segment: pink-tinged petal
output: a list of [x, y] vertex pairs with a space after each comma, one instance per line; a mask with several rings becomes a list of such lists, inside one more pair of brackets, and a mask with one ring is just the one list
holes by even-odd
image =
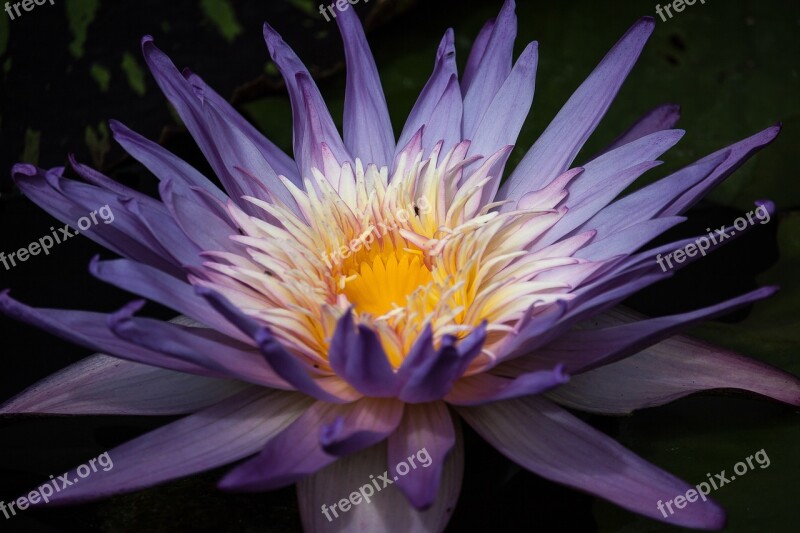
[[721, 508], [713, 501], [698, 501], [688, 505], [680, 512], [666, 518], [657, 508], [657, 502], [671, 500], [693, 487], [645, 461], [606, 435], [596, 430], [554, 404], [540, 397], [529, 396], [524, 398], [489, 404], [480, 407], [458, 408], [458, 412], [484, 439], [517, 464], [543, 477], [606, 499], [628, 510], [658, 520], [688, 527], [707, 529], [718, 529], [724, 525], [725, 517]]
[[250, 386], [240, 382], [207, 378], [171, 371], [131, 362], [101, 354], [95, 354], [57, 372], [40, 381], [0, 406], [0, 415], [21, 414], [88, 415], [175, 415], [192, 413], [217, 403]]
[[[408, 117], [397, 143], [397, 154], [406, 147], [418, 131], [425, 125], [430, 123], [435, 109], [440, 102], [453, 76], [457, 76], [453, 29], [448, 29], [440, 44], [434, 69], [430, 78], [422, 90]], [[460, 108], [462, 101], [460, 93], [458, 99]], [[432, 149], [432, 145], [426, 148], [426, 154]], [[459, 123], [458, 133], [459, 141], [461, 132]]]
[[552, 370], [537, 370], [532, 372], [520, 374], [511, 379], [502, 377], [493, 373], [501, 374], [503, 366], [499, 367], [490, 374], [485, 372], [463, 378], [456, 383], [451, 391], [444, 399], [450, 404], [462, 406], [473, 406], [530, 395], [539, 394], [559, 386], [569, 381], [569, 377], [564, 372], [564, 365], [559, 362]]
[[612, 150], [655, 132], [674, 128], [680, 118], [680, 106], [676, 104], [663, 104], [651, 110], [641, 117], [616, 139], [605, 148], [590, 159], [590, 161]]
[[[137, 438], [107, 452], [113, 466], [106, 471], [99, 467], [88, 482], [74, 484], [51, 496], [49, 505], [72, 504], [137, 490], [228, 464], [258, 452], [264, 444], [291, 424], [309, 405], [309, 400], [301, 394], [252, 387], [217, 404]], [[70, 480], [78, 477], [76, 470], [71, 470], [66, 477]], [[37, 505], [46, 505], [42, 500]]]
[[[338, 459], [338, 455], [323, 450], [323, 442], [334, 448], [338, 444], [347, 450], [331, 450], [352, 453], [371, 446], [383, 440], [397, 427], [402, 417], [403, 404], [395, 400], [373, 399], [363, 399], [345, 406], [321, 402], [316, 402], [278, 436], [268, 442], [260, 454], [235, 468], [225, 476], [219, 484], [220, 489], [235, 491], [255, 491], [270, 490], [290, 485], [314, 473]], [[328, 443], [327, 438], [335, 439]]]
[[[772, 295], [778, 290], [773, 287], [765, 287], [715, 305], [685, 313], [649, 319], [644, 317], [626, 324], [616, 324], [596, 329], [582, 329], [571, 331], [545, 346], [528, 355], [515, 359], [497, 367], [494, 371], [500, 375], [514, 376], [550, 368], [554, 365], [563, 363], [570, 374], [578, 374], [600, 365], [605, 365], [629, 356], [699, 322], [713, 318]], [[593, 326], [605, 319], [603, 314], [592, 318]], [[611, 311], [612, 317], [617, 314]]]
[[612, 49], [563, 107], [516, 168], [499, 192], [498, 200], [518, 201], [525, 193], [543, 188], [553, 179], [568, 169], [581, 148], [604, 115], [634, 64], [654, 28], [654, 20], [650, 17], [644, 17], [635, 24]]
[[[587, 411], [609, 414], [626, 414], [638, 409], [661, 405], [696, 392], [714, 389], [737, 389], [751, 392], [800, 407], [800, 380], [792, 375], [725, 349], [685, 336], [674, 336], [623, 360], [573, 377], [570, 383], [550, 393], [553, 399], [565, 405]], [[638, 315], [618, 309], [603, 316], [605, 324], [618, 324], [628, 322]]]
[[[456, 443], [445, 462], [438, 493], [432, 506], [425, 511], [418, 511], [409, 504], [402, 491], [391, 485], [395, 483], [388, 469], [396, 464], [387, 464], [387, 445], [383, 443], [356, 454], [345, 457], [315, 474], [306, 478], [298, 483], [298, 496], [303, 526], [306, 531], [337, 533], [343, 531], [377, 531], [389, 533], [439, 533], [445, 529], [456, 506], [462, 483], [464, 464], [464, 451], [460, 428], [456, 424]], [[355, 493], [359, 496], [361, 489], [370, 500], [362, 498], [359, 504], [351, 506], [347, 512], [331, 512], [330, 507]], [[385, 482], [380, 478], [385, 475]], [[326, 518], [325, 507], [328, 511]]]
[[[439, 487], [447, 458], [456, 443], [456, 433], [451, 416], [445, 403], [441, 402], [432, 402], [424, 404], [410, 404], [406, 406], [401, 425], [397, 429], [388, 439], [388, 461], [391, 466], [390, 474], [399, 478], [395, 484], [406, 496], [410, 504], [418, 510], [424, 511], [433, 505], [439, 493]], [[413, 468], [404, 474], [393, 467], [403, 462]], [[411, 460], [416, 460], [415, 464], [409, 465]]]
[[387, 166], [392, 161], [395, 149], [395, 139], [383, 90], [376, 65], [361, 24], [353, 8], [348, 7], [335, 18], [344, 42], [347, 77], [343, 127], [345, 144], [353, 156], [359, 158], [366, 164], [373, 163], [380, 167]]
[[472, 139], [477, 132], [477, 128], [493, 100], [512, 70], [513, 46], [517, 31], [517, 19], [515, 13], [515, 2], [511, 0], [506, 0], [503, 5], [491, 32], [480, 60], [469, 82], [467, 90], [463, 90], [464, 98], [464, 119], [462, 131], [462, 137], [466, 139]]
[[[485, 113], [477, 127], [474, 135], [470, 138], [472, 142], [468, 155], [478, 155], [487, 156], [494, 153], [503, 146], [515, 144], [520, 131], [529, 111], [534, 98], [536, 73], [538, 62], [538, 42], [532, 42], [524, 49], [510, 73], [489, 104]], [[496, 185], [492, 190], [492, 195], [489, 200], [493, 199], [497, 189]], [[501, 177], [497, 176], [497, 186]]]
[[157, 320], [145, 318], [134, 318], [131, 308], [125, 308], [110, 316], [109, 325], [115, 335], [122, 339], [156, 352], [203, 367], [241, 381], [266, 387], [285, 390], [295, 389], [273, 371], [257, 349], [241, 343], [210, 329], [170, 324]]

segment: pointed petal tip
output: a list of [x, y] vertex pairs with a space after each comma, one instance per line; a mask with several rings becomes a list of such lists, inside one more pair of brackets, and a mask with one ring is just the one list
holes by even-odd
[[133, 300], [118, 310], [108, 315], [107, 320], [108, 327], [113, 330], [117, 329], [121, 324], [129, 320], [139, 311], [143, 308], [146, 303], [142, 298], [138, 300]]
[[31, 177], [36, 175], [37, 171], [36, 167], [34, 165], [27, 163], [17, 163], [12, 166], [11, 172], [13, 176], [20, 174]]

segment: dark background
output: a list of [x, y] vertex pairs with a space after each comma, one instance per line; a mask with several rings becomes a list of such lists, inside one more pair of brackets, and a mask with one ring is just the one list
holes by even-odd
[[[202, 170], [209, 169], [145, 69], [139, 50], [140, 36], [151, 33], [179, 67], [190, 66], [291, 154], [291, 119], [288, 100], [261, 38], [261, 21], [269, 21], [312, 69], [336, 120], [340, 122], [344, 89], [343, 53], [335, 24], [322, 19], [315, 0], [249, 1], [206, 0], [142, 1], [56, 0], [12, 20], [0, 12], [0, 250], [10, 253], [49, 233], [55, 221], [16, 191], [9, 178], [10, 165], [21, 160], [49, 167], [65, 165], [68, 152], [128, 185], [153, 192], [157, 181], [113, 144], [105, 123], [111, 117], [162, 143]], [[775, 200], [779, 210], [773, 221], [626, 303], [648, 314], [668, 314], [710, 304], [765, 284], [778, 283], [783, 290], [769, 301], [693, 330], [694, 334], [800, 375], [798, 348], [800, 293], [796, 271], [800, 261], [800, 190], [798, 173], [800, 129], [800, 3], [790, 0], [706, 0], [656, 25], [654, 35], [607, 117], [587, 145], [585, 155], [596, 152], [645, 111], [664, 102], [681, 103], [686, 136], [642, 182], [653, 180], [710, 152], [780, 121], [785, 125], [779, 139], [715, 190], [670, 237], [685, 236], [731, 223], [761, 197]], [[728, 531], [796, 531], [800, 432], [797, 409], [742, 395], [700, 395], [622, 418], [586, 418], [650, 461], [695, 484], [763, 448], [772, 464], [712, 494], [729, 511]], [[223, 494], [213, 489], [219, 470], [128, 495], [74, 508], [27, 511], [0, 523], [2, 531], [297, 531], [300, 527], [293, 489], [248, 496]], [[468, 430], [465, 484], [450, 530], [554, 530], [648, 532], [675, 530], [518, 470]], [[541, 42], [535, 102], [511, 162], [515, 164], [572, 92], [620, 36], [641, 15], [655, 16], [653, 0], [545, 2], [518, 1], [519, 30], [517, 53], [532, 39]], [[447, 27], [454, 27], [460, 66], [481, 24], [498, 12], [501, 1], [373, 1], [356, 5], [365, 20], [397, 132], [431, 71], [437, 44]], [[51, 474], [58, 474], [171, 419], [167, 418], [64, 417], [0, 419], [0, 500], [12, 500]], [[93, 254], [112, 255], [80, 236], [7, 271], [0, 265], [0, 288], [11, 288], [14, 297], [36, 306], [112, 311], [132, 297], [89, 277], [86, 266]], [[87, 351], [0, 316], [0, 401], [86, 355]], [[170, 317], [170, 312], [149, 304], [153, 316]]]

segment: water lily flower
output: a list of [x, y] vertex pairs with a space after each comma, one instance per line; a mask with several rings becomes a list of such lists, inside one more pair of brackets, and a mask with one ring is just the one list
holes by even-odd
[[[666, 519], [655, 505], [686, 492], [691, 486], [645, 461], [574, 416], [564, 407], [606, 414], [626, 413], [713, 388], [741, 389], [800, 406], [800, 382], [794, 376], [675, 333], [688, 326], [772, 295], [770, 286], [697, 311], [649, 319], [616, 308], [624, 298], [673, 274], [657, 266], [656, 255], [680, 248], [693, 239], [647, 249], [648, 242], [685, 219], [680, 215], [778, 133], [777, 125], [720, 150], [619, 200], [618, 196], [682, 138], [676, 105], [661, 106], [644, 116], [602, 153], [576, 167], [576, 156], [605, 113], [655, 27], [652, 18], [641, 18], [612, 48], [503, 182], [504, 168], [533, 99], [539, 45], [531, 42], [514, 62], [515, 5], [509, 0], [478, 34], [461, 77], [457, 73], [452, 29], [442, 38], [431, 74], [396, 141], [378, 73], [361, 25], [352, 8], [338, 14], [347, 65], [343, 134], [337, 129], [308, 70], [270, 25], [263, 26], [267, 47], [288, 88], [294, 120], [293, 159], [265, 138], [194, 73], [177, 69], [148, 36], [141, 43], [147, 66], [208, 160], [224, 190], [182, 160], [119, 123], [110, 123], [116, 142], [160, 179], [160, 200], [132, 190], [71, 158], [71, 167], [84, 181], [69, 180], [62, 169], [15, 165], [13, 177], [24, 195], [66, 224], [105, 203], [115, 212], [115, 223], [96, 225], [84, 233], [122, 258], [91, 261], [91, 273], [103, 281], [174, 310], [180, 317], [168, 323], [140, 315], [143, 299], [112, 313], [32, 308], [2, 292], [0, 307], [6, 314], [99, 352], [42, 381], [0, 407], [0, 413], [188, 415], [110, 451], [115, 468], [51, 496], [51, 504], [75, 503], [134, 490], [239, 461], [218, 483], [226, 491], [264, 491], [295, 484], [306, 530], [439, 531], [447, 525], [460, 493], [464, 462], [461, 428], [463, 421], [508, 458], [533, 473], [605, 499], [635, 513], [695, 528], [721, 528], [725, 514], [713, 500], [695, 502]], [[386, 471], [393, 486], [332, 519], [320, 511]], [[432, 464], [398, 476], [396, 466], [424, 448]]]

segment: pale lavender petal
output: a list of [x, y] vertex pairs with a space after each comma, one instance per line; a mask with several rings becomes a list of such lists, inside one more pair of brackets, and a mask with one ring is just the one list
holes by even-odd
[[543, 188], [553, 179], [568, 169], [581, 148], [604, 115], [634, 64], [655, 26], [652, 17], [644, 17], [635, 24], [612, 49], [563, 107], [516, 168], [499, 192], [497, 200], [509, 200], [517, 202], [525, 193]]
[[178, 178], [190, 185], [202, 188], [221, 201], [227, 200], [228, 196], [207, 178], [193, 167], [164, 148], [131, 130], [118, 121], [110, 120], [109, 125], [115, 140], [134, 158], [141, 163], [160, 180]]
[[[433, 402], [424, 404], [410, 404], [405, 407], [402, 422], [395, 432], [388, 438], [388, 460], [392, 468], [389, 473], [398, 477], [396, 485], [406, 496], [413, 507], [422, 511], [428, 509], [434, 504], [439, 493], [440, 483], [448, 455], [456, 444], [456, 433], [452, 418], [445, 403], [441, 402]], [[403, 462], [411, 468], [407, 473], [397, 472], [395, 466]]]
[[645, 461], [606, 435], [594, 429], [556, 405], [540, 397], [530, 396], [524, 398], [494, 403], [478, 407], [458, 408], [459, 414], [489, 443], [517, 464], [545, 478], [603, 498], [631, 511], [654, 519], [688, 527], [714, 529], [722, 527], [725, 519], [722, 509], [712, 500], [695, 502], [667, 518], [657, 509], [657, 502], [671, 500], [693, 487]]
[[641, 117], [616, 139], [605, 148], [590, 159], [592, 160], [607, 152], [655, 132], [674, 128], [680, 118], [680, 106], [676, 104], [663, 104], [651, 110]]
[[[340, 164], [352, 160], [338, 132], [319, 92], [308, 71], [298, 57], [271, 26], [264, 24], [264, 37], [271, 57], [284, 79], [289, 93], [294, 121], [294, 156], [302, 179], [311, 178], [311, 167], [324, 168], [318, 158], [312, 157], [320, 151], [319, 146], [322, 142], [326, 143], [333, 155]], [[315, 131], [308, 131], [313, 127]], [[302, 85], [299, 80], [304, 80]]]
[[534, 98], [535, 82], [538, 60], [538, 43], [532, 42], [525, 48], [508, 76], [491, 101], [473, 136], [468, 155], [476, 155], [489, 156], [504, 146], [516, 144], [518, 135], [527, 116]]
[[[16, 185], [25, 195], [40, 207], [65, 224], [74, 225], [79, 218], [107, 204], [116, 217], [113, 224], [97, 224], [83, 234], [92, 240], [121, 255], [150, 265], [176, 276], [182, 275], [181, 270], [173, 263], [171, 257], [164, 257], [160, 244], [151, 238], [144, 240], [141, 224], [131, 217], [115, 195], [91, 185], [80, 183], [75, 183], [60, 177], [60, 169], [43, 170], [27, 164], [16, 164], [11, 171]], [[65, 187], [69, 190], [69, 195], [64, 191]]]
[[268, 139], [260, 132], [215, 91], [202, 80], [199, 76], [185, 69], [181, 72], [187, 80], [195, 87], [199, 88], [205, 99], [212, 103], [226, 119], [245, 135], [256, 147], [276, 173], [285, 177], [295, 184], [300, 184], [297, 167], [293, 159]]
[[69, 366], [38, 382], [0, 406], [0, 415], [21, 414], [88, 415], [175, 415], [192, 413], [217, 403], [249, 387], [245, 384], [231, 380], [214, 379], [161, 369], [100, 354], [95, 354]]
[[440, 99], [434, 108], [424, 127], [422, 138], [422, 147], [425, 155], [430, 155], [436, 145], [443, 141], [441, 151], [446, 152], [461, 141], [461, 127], [463, 108], [457, 77], [452, 75]]
[[517, 19], [515, 13], [515, 2], [511, 0], [506, 0], [503, 5], [486, 44], [486, 48], [468, 84], [468, 89], [464, 90], [464, 117], [462, 135], [463, 139], [472, 139], [476, 132], [477, 128], [495, 96], [502, 86], [512, 69], [513, 46], [517, 31]]
[[658, 236], [686, 220], [686, 217], [674, 216], [644, 221], [601, 239], [596, 239], [590, 244], [575, 253], [575, 257], [582, 258], [593, 261], [599, 261], [606, 260], [621, 254], [631, 254]]
[[[272, 391], [252, 387], [215, 405], [141, 436], [107, 452], [113, 467], [97, 469], [86, 482], [75, 484], [51, 496], [49, 505], [72, 504], [132, 491], [218, 467], [257, 453], [264, 444], [291, 424], [310, 404], [308, 398], [294, 392]], [[66, 477], [71, 480], [78, 477], [76, 470], [71, 470]], [[42, 500], [37, 505], [46, 505]]]
[[[429, 123], [434, 110], [442, 98], [453, 76], [457, 76], [453, 29], [448, 29], [439, 46], [439, 51], [433, 73], [422, 90], [408, 117], [397, 143], [397, 153], [403, 150], [422, 126]], [[458, 133], [460, 141], [460, 124]], [[462, 101], [460, 94], [458, 100]]]
[[[306, 531], [333, 533], [344, 531], [379, 531], [389, 533], [438, 533], [444, 530], [454, 512], [462, 484], [464, 461], [463, 439], [457, 425], [455, 446], [447, 458], [436, 498], [432, 507], [422, 513], [411, 507], [402, 492], [393, 486], [394, 480], [389, 476], [390, 485], [384, 488], [378, 476], [388, 475], [387, 446], [383, 443], [356, 454], [345, 457], [298, 483], [298, 495], [302, 522]], [[331, 505], [351, 496], [346, 491], [356, 492], [362, 489], [371, 498], [353, 506], [345, 513], [339, 512], [335, 515], [330, 509]], [[375, 487], [373, 480], [379, 487], [369, 494], [368, 487]], [[323, 510], [323, 504], [328, 508], [327, 517]]]
[[368, 44], [363, 28], [353, 8], [347, 6], [336, 18], [344, 43], [347, 76], [343, 127], [345, 144], [353, 156], [360, 158], [364, 164], [375, 163], [379, 168], [391, 164], [395, 150], [395, 139], [383, 90], [376, 65]]
[[461, 84], [462, 88], [462, 94], [466, 94], [470, 87], [473, 79], [484, 55], [488, 44], [494, 30], [496, 19], [492, 18], [486, 22], [474, 40], [464, 71]]
[[[661, 405], [696, 392], [714, 389], [737, 389], [754, 393], [796, 406], [800, 406], [800, 380], [790, 374], [722, 348], [686, 336], [674, 336], [625, 359], [573, 377], [570, 383], [550, 393], [553, 399], [569, 407], [606, 414], [624, 414], [639, 409]], [[625, 324], [639, 316], [617, 308], [614, 313], [605, 314], [605, 324]]]

